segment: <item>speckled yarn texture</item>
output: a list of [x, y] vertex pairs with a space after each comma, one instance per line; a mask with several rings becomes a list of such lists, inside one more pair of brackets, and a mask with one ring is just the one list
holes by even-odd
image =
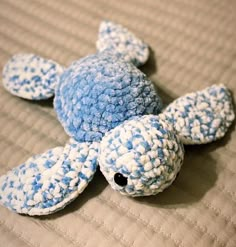
[[222, 85], [213, 85], [203, 90], [197, 92], [191, 93], [179, 98], [172, 103], [165, 109], [164, 114], [161, 114], [165, 121], [169, 121], [174, 127], [175, 132], [177, 133], [181, 140], [185, 144], [199, 144], [208, 143], [216, 140], [223, 137], [234, 119], [235, 115], [231, 98], [230, 92], [225, 86], [221, 84]]
[[143, 42], [139, 39], [131, 32], [127, 29], [120, 25], [114, 23], [110, 21], [103, 21], [100, 26], [99, 31], [98, 40], [96, 44], [98, 51], [101, 52], [107, 50], [114, 54], [118, 57], [122, 57], [127, 61], [132, 63], [137, 67], [142, 65], [148, 60], [149, 54], [149, 49], [147, 44]]
[[214, 141], [224, 136], [235, 117], [230, 94], [227, 88], [222, 85], [214, 85], [201, 91], [191, 93], [177, 99], [163, 110], [161, 100], [148, 77], [136, 67], [145, 63], [148, 57], [148, 46], [125, 28], [111, 22], [106, 21], [101, 23], [97, 45], [99, 52], [81, 59], [72, 63], [68, 68], [64, 68], [55, 62], [30, 54], [18, 55], [9, 60], [3, 71], [3, 83], [6, 89], [13, 94], [26, 99], [42, 99], [50, 97], [55, 94], [54, 107], [59, 120], [70, 138], [64, 147], [57, 147], [29, 159], [24, 163], [0, 177], [0, 203], [6, 207], [16, 212], [32, 215], [42, 215], [52, 213], [64, 207], [82, 193], [95, 174], [98, 163], [103, 174], [111, 186], [122, 194], [135, 197], [142, 196], [154, 195], [162, 191], [172, 183], [180, 170], [184, 157], [184, 149], [183, 144], [200, 144]]
[[26, 99], [39, 100], [50, 98], [54, 95], [55, 88], [58, 84], [60, 74], [63, 72], [63, 67], [58, 64], [54, 61], [45, 59], [33, 54], [17, 54], [12, 57], [5, 66], [3, 70], [3, 84], [6, 89], [11, 93], [15, 95]]
[[90, 141], [100, 141], [104, 134], [128, 119], [134, 116], [139, 116], [147, 114], [157, 114], [161, 111], [162, 107], [161, 101], [152, 84], [145, 74], [144, 74], [132, 64], [105, 51], [105, 52], [95, 54], [75, 62], [61, 75], [59, 84], [56, 90], [54, 104], [59, 120], [68, 134], [79, 142]]
[[3, 205], [19, 213], [34, 215], [42, 215], [59, 210], [64, 207], [78, 196], [87, 186], [87, 185], [92, 179], [97, 167], [97, 163], [98, 147], [97, 143], [90, 144], [88, 143], [79, 143], [71, 139], [66, 145], [65, 147], [57, 147], [39, 155], [33, 156], [24, 163], [17, 167], [0, 178], [1, 191], [0, 196], [0, 201], [4, 202]]
[[[172, 129], [167, 122], [162, 121], [158, 116], [149, 115], [127, 121], [111, 131], [104, 137], [101, 143], [101, 150], [99, 160], [100, 169], [112, 187], [114, 189], [119, 191], [123, 194], [133, 196], [143, 196], [154, 195], [162, 191], [172, 183], [180, 169], [184, 158], [184, 148], [178, 137], [170, 130]], [[129, 179], [126, 186], [120, 186], [114, 182], [114, 175], [119, 172]]]

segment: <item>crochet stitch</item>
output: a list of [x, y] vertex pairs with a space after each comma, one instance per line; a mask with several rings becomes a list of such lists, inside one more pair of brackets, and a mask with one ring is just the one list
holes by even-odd
[[27, 99], [40, 100], [48, 98], [54, 96], [54, 90], [58, 82], [60, 74], [63, 72], [63, 67], [51, 60], [47, 60], [33, 54], [17, 54], [11, 58], [5, 66], [3, 70], [3, 84], [5, 88], [13, 94], [20, 97]]
[[[102, 172], [111, 185], [113, 189], [120, 191], [122, 194], [136, 196], [141, 196], [154, 195], [162, 191], [172, 183], [180, 169], [184, 156], [184, 149], [182, 144], [174, 132], [168, 130], [171, 128], [168, 123], [163, 121], [156, 116], [151, 115], [147, 115], [140, 118], [135, 118], [125, 122], [111, 131], [102, 139], [99, 160], [99, 164]], [[119, 186], [114, 180], [114, 176], [117, 172], [129, 178], [126, 186]]]
[[0, 197], [0, 201], [4, 202], [3, 205], [19, 213], [26, 213], [30, 215], [34, 215], [40, 213], [40, 215], [48, 214], [64, 207], [78, 196], [87, 186], [87, 185], [92, 179], [97, 167], [98, 144], [94, 142], [93, 144], [85, 143], [78, 143], [71, 138], [65, 147], [58, 147], [49, 150], [43, 154], [34, 156], [29, 159], [24, 163], [17, 167], [0, 178], [1, 192]]
[[171, 122], [175, 127], [175, 131], [178, 135], [184, 144], [201, 144], [211, 142], [217, 140], [225, 135], [225, 131], [231, 124], [234, 119], [234, 115], [230, 92], [228, 90], [223, 84], [217, 86], [215, 85], [209, 87], [204, 90], [194, 93], [190, 93], [176, 100], [167, 107], [163, 116], [165, 120]]
[[104, 176], [112, 188], [125, 195], [132, 196], [143, 196], [154, 195], [162, 191], [172, 183], [180, 170], [184, 157], [184, 144], [199, 144], [211, 142], [223, 137], [234, 119], [234, 111], [229, 90], [223, 85], [213, 85], [201, 91], [188, 94], [177, 99], [163, 110], [161, 100], [150, 81], [137, 67], [145, 63], [148, 57], [148, 46], [125, 28], [111, 22], [106, 21], [101, 24], [97, 43], [98, 53], [86, 57], [72, 63], [67, 69], [55, 62], [32, 54], [21, 54], [12, 57], [3, 69], [3, 83], [8, 92], [23, 98], [36, 100], [48, 98], [55, 94], [54, 107], [59, 120], [70, 138], [64, 147], [56, 147], [38, 155], [32, 157], [22, 164], [0, 177], [0, 203], [11, 210], [20, 213], [31, 215], [42, 215], [52, 213], [63, 208], [81, 193], [92, 179], [99, 165]]
[[118, 57], [123, 57], [127, 61], [133, 63], [136, 67], [140, 66], [145, 63], [148, 59], [149, 55], [149, 51], [148, 46], [127, 29], [119, 25], [113, 23], [109, 21], [103, 21], [100, 26], [99, 31], [98, 40], [96, 44], [98, 51], [101, 52], [107, 50], [114, 54]]
[[132, 64], [107, 52], [102, 52], [85, 58], [75, 62], [61, 75], [59, 84], [56, 90], [54, 104], [59, 120], [68, 134], [80, 142], [93, 141], [100, 141], [104, 134], [126, 120], [134, 116], [139, 116], [147, 114], [158, 114], [162, 109], [161, 101], [154, 88], [150, 80], [138, 69]]

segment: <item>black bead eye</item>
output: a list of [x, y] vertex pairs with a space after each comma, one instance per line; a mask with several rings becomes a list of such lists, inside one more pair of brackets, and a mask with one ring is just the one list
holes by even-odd
[[125, 177], [120, 173], [116, 173], [114, 176], [114, 180], [117, 185], [122, 186], [126, 186], [127, 184], [127, 179], [128, 181], [127, 177]]

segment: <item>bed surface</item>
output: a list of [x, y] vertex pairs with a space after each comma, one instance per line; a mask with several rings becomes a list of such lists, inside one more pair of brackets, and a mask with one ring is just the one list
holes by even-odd
[[[74, 60], [95, 52], [95, 45], [99, 23], [104, 19], [112, 20], [127, 27], [148, 43], [152, 49], [151, 59], [142, 69], [156, 85], [162, 97], [168, 102], [185, 93], [202, 89], [215, 83], [223, 83], [228, 86], [236, 99], [236, 34], [235, 30], [236, 18], [236, 2], [215, 0], [208, 1], [200, 0], [149, 1], [138, 0], [120, 1], [90, 0], [85, 1], [41, 0], [34, 1], [26, 0], [0, 0], [0, 69], [12, 55], [19, 52], [35, 53], [57, 61], [65, 66]], [[223, 140], [208, 145], [187, 147], [185, 161], [179, 176], [172, 186], [161, 194], [151, 197], [135, 199], [124, 197], [110, 188], [100, 172], [97, 172], [95, 177], [83, 194], [63, 210], [53, 215], [39, 218], [20, 216], [0, 206], [0, 247], [70, 247], [81, 246], [92, 247], [121, 246], [126, 247], [183, 246], [220, 246], [236, 247], [236, 133], [235, 122]], [[56, 118], [52, 106], [52, 100], [41, 102], [30, 102], [10, 95], [0, 86], [0, 175], [24, 161], [33, 154], [37, 154], [49, 148], [64, 144], [68, 138]]]

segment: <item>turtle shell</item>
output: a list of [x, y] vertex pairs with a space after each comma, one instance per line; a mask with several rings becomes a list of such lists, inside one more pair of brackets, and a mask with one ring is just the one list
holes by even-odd
[[106, 132], [112, 129], [125, 121], [135, 116], [139, 116], [147, 114], [158, 114], [162, 106], [161, 101], [154, 88], [151, 82], [144, 73], [143, 73], [132, 64], [108, 52], [103, 52], [88, 56], [71, 64], [62, 74], [57, 88], [55, 94], [54, 104], [59, 120], [69, 135], [80, 142], [85, 142], [100, 141]]

